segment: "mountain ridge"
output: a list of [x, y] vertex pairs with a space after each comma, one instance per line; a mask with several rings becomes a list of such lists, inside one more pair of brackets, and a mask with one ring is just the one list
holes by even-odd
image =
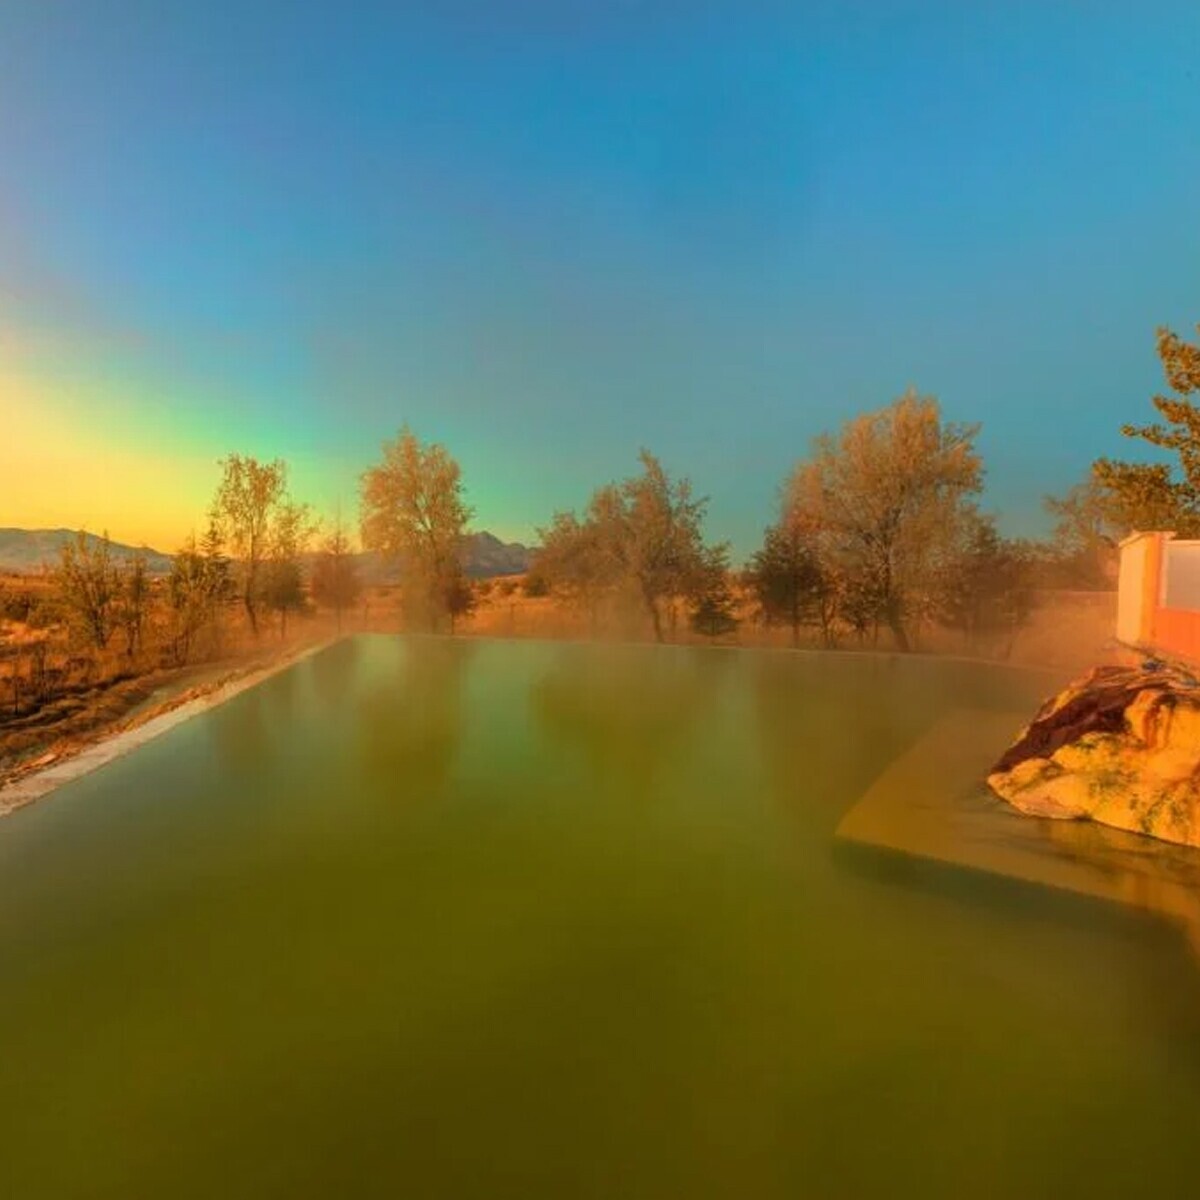
[[[57, 563], [62, 545], [76, 537], [79, 531], [67, 529], [27, 529], [16, 527], [0, 527], [0, 571], [22, 574], [36, 573]], [[523, 573], [529, 569], [533, 551], [519, 542], [506, 543], [485, 529], [467, 535], [465, 571], [473, 579]], [[167, 574], [171, 569], [174, 556], [148, 547], [138, 547], [109, 539], [113, 558], [124, 563], [141, 549], [147, 556], [147, 568], [153, 574]], [[359, 552], [353, 555], [358, 564], [367, 583], [388, 582], [396, 577], [396, 571], [375, 552]], [[102, 540], [98, 535], [86, 533], [90, 545]]]

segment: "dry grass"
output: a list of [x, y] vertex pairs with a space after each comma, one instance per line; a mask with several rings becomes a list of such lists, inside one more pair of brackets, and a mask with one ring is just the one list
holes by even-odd
[[[1012, 637], [1004, 636], [973, 644], [955, 630], [924, 628], [919, 635], [919, 649], [927, 653], [969, 656], [1042, 668], [1081, 670], [1113, 659], [1118, 652], [1112, 647], [1116, 617], [1116, 592], [1049, 592], [1041, 594], [1029, 621]], [[610, 612], [593, 624], [585, 611], [553, 597], [527, 596], [517, 580], [510, 592], [507, 581], [493, 581], [478, 599], [475, 614], [460, 623], [457, 631], [465, 635], [558, 639], [596, 637], [606, 639], [653, 640], [651, 625], [636, 612], [617, 619]], [[765, 626], [756, 620], [749, 596], [738, 596], [737, 614], [741, 622], [734, 633], [715, 640], [715, 644], [784, 649], [792, 645], [790, 629]], [[692, 632], [681, 607], [669, 633], [671, 641], [686, 644], [714, 644], [714, 640]], [[801, 649], [823, 648], [817, 629], [801, 630]], [[888, 634], [882, 631], [877, 639], [867, 639], [866, 648], [894, 649]], [[853, 634], [839, 637], [839, 648], [855, 650], [864, 646]]]
[[[158, 585], [149, 608], [143, 645], [130, 656], [118, 632], [103, 651], [88, 651], [74, 642], [66, 624], [35, 613], [32, 621], [0, 620], [0, 783], [23, 772], [32, 760], [61, 757], [148, 713], [169, 706], [232, 675], [264, 667], [335, 634], [334, 616], [326, 613], [289, 617], [285, 633], [277, 622], [263, 624], [255, 637], [241, 609], [231, 605], [222, 622], [219, 637], [202, 639], [193, 646], [188, 662], [180, 663], [171, 646], [173, 629], [162, 586]], [[40, 603], [51, 600], [51, 582], [41, 577], [7, 577], [0, 579], [0, 596], [27, 593]]]

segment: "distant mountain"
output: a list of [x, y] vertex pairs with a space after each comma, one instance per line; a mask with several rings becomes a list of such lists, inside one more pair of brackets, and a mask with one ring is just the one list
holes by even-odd
[[[37, 573], [45, 566], [51, 568], [58, 565], [62, 544], [75, 539], [78, 532], [66, 529], [44, 530], [28, 530], [12, 528], [0, 528], [0, 570], [19, 573]], [[147, 569], [153, 574], [165, 574], [171, 570], [172, 558], [155, 550], [146, 549]], [[110, 541], [110, 551], [115, 561], [124, 562], [138, 552], [138, 548], [121, 543]], [[86, 534], [88, 542], [94, 546], [103, 539], [93, 534]]]
[[[0, 527], [0, 571], [20, 573], [37, 573], [43, 566], [52, 567], [58, 563], [62, 545], [76, 536], [73, 530], [31, 530]], [[466, 571], [472, 578], [480, 578], [523, 573], [529, 569], [533, 551], [518, 543], [505, 543], [486, 531], [469, 535], [466, 556]], [[356, 554], [363, 578], [369, 583], [380, 583], [394, 580], [397, 573], [374, 553]], [[156, 574], [169, 573], [172, 563], [171, 556], [152, 550], [146, 550], [148, 570]], [[110, 542], [111, 553], [116, 561], [126, 561], [139, 549], [119, 542]], [[88, 533], [89, 543], [100, 542], [99, 537]]]
[[534, 551], [519, 543], [506, 543], [484, 530], [469, 536], [468, 541], [466, 567], [467, 573], [474, 578], [482, 578], [525, 573], [530, 567]]
[[[505, 543], [485, 530], [468, 536], [466, 551], [466, 573], [472, 578], [478, 579], [509, 575], [522, 574], [528, 570], [533, 556], [533, 550], [519, 543]], [[372, 551], [354, 555], [361, 577], [367, 584], [382, 584], [398, 582], [399, 569]]]

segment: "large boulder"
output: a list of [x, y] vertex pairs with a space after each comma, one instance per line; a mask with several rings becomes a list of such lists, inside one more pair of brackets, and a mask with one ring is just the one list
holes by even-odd
[[1062, 819], [1088, 819], [1173, 842], [1200, 847], [1200, 683], [1186, 673], [1149, 662], [1138, 668], [1104, 667], [1096, 669], [1047, 702], [993, 768], [987, 783], [996, 793], [1019, 810], [1032, 815]]

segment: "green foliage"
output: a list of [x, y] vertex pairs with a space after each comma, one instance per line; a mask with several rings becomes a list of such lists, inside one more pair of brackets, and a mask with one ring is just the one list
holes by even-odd
[[476, 604], [476, 595], [468, 578], [461, 571], [444, 578], [442, 603], [450, 621], [450, 630], [453, 634], [458, 620], [467, 616], [474, 611]]
[[729, 584], [727, 554], [723, 545], [705, 551], [701, 578], [698, 579], [690, 613], [691, 628], [696, 632], [710, 638], [725, 636], [735, 631], [739, 623], [734, 610], [734, 600]]
[[261, 597], [266, 606], [280, 615], [281, 634], [286, 632], [287, 615], [305, 609], [304, 581], [300, 559], [316, 530], [308, 506], [285, 498], [277, 502], [271, 528], [268, 554], [260, 585]]
[[819, 621], [826, 641], [830, 641], [834, 586], [830, 573], [821, 565], [815, 540], [801, 522], [786, 515], [765, 531], [763, 546], [753, 555], [748, 573], [748, 582], [756, 597], [763, 617], [770, 624], [786, 624], [791, 628], [793, 645], [798, 644], [800, 626], [814, 619]]
[[1003, 633], [1011, 636], [1027, 622], [1033, 607], [1032, 574], [1034, 558], [1032, 548], [1025, 543], [1002, 539], [992, 518], [972, 514], [964, 526], [962, 543], [947, 566], [935, 607], [936, 614], [946, 626], [962, 631], [970, 644], [975, 647], [983, 638]]
[[1200, 344], [1187, 342], [1166, 328], [1156, 330], [1157, 351], [1167, 384], [1175, 395], [1152, 397], [1153, 406], [1164, 420], [1147, 425], [1123, 425], [1123, 435], [1141, 440], [1176, 457], [1177, 475], [1167, 463], [1146, 464], [1100, 459], [1092, 466], [1095, 478], [1106, 494], [1115, 519], [1122, 533], [1155, 529], [1173, 531], [1181, 537], [1200, 537], [1200, 411], [1189, 397], [1200, 392]]
[[299, 561], [289, 556], [268, 561], [263, 572], [261, 584], [261, 596], [266, 607], [280, 615], [281, 633], [286, 632], [287, 614], [303, 611], [305, 602], [302, 570]]
[[707, 500], [693, 496], [689, 479], [672, 481], [657, 458], [645, 450], [640, 452], [641, 473], [618, 484], [606, 485], [594, 491], [582, 520], [573, 513], [558, 513], [549, 529], [539, 530], [541, 548], [534, 567], [550, 584], [594, 608], [600, 597], [620, 591], [635, 597], [652, 624], [657, 640], [664, 641], [663, 608], [677, 599], [697, 597], [705, 582], [706, 563], [702, 527]]

